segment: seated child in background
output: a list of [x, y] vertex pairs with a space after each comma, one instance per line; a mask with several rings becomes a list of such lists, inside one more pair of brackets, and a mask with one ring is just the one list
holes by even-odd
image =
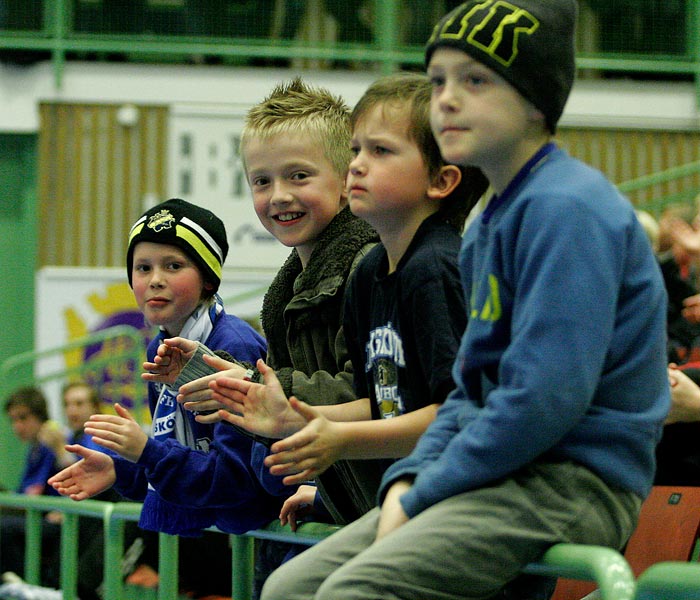
[[668, 206], [664, 211], [660, 220], [662, 231], [670, 247], [668, 251], [659, 256], [669, 297], [669, 362], [681, 363], [700, 362], [700, 294], [698, 294], [698, 271], [700, 267], [700, 224], [697, 217], [697, 209], [689, 204], [679, 203]]
[[573, 0], [473, 0], [458, 7], [439, 21], [427, 46], [426, 62], [432, 86], [431, 125], [445, 161], [482, 169], [495, 193], [465, 234], [458, 262], [470, 316], [453, 369], [456, 386], [410, 455], [393, 463], [385, 473], [378, 497], [381, 506], [284, 564], [267, 578], [262, 600], [416, 598], [472, 599], [493, 597], [553, 545], [560, 542], [593, 544], [622, 549], [633, 531], [643, 499], [651, 489], [654, 473], [654, 452], [670, 403], [666, 359], [666, 298], [659, 266], [631, 205], [600, 173], [569, 156], [551, 141], [575, 76], [574, 35], [577, 6]]
[[[96, 388], [82, 381], [74, 381], [66, 384], [62, 389], [62, 396], [64, 413], [70, 432], [68, 443], [80, 445], [97, 450], [102, 448], [93, 442], [90, 435], [84, 431], [84, 425], [89, 419], [91, 415], [102, 412], [100, 397]], [[76, 459], [75, 455], [70, 455]]]
[[[81, 517], [79, 530], [77, 591], [80, 600], [99, 600], [100, 596], [99, 589], [103, 579], [104, 542], [102, 518], [93, 517]], [[69, 431], [68, 444], [79, 444], [84, 447], [103, 452], [103, 448], [93, 442], [90, 435], [84, 432], [84, 425], [92, 415], [102, 412], [102, 405], [97, 388], [83, 381], [72, 381], [63, 386], [61, 395], [64, 413]], [[93, 497], [97, 500], [115, 502], [125, 500], [113, 487]], [[129, 539], [136, 537], [135, 524], [129, 523], [127, 527]], [[69, 457], [75, 461], [76, 455], [67, 453]]]
[[[16, 489], [16, 493], [30, 495], [56, 495], [55, 490], [46, 484], [47, 479], [58, 471], [61, 467], [58, 456], [52, 447], [57, 437], [65, 445], [65, 437], [57, 423], [49, 420], [47, 401], [41, 390], [36, 387], [29, 386], [16, 389], [7, 398], [4, 408], [9, 419], [14, 433], [19, 441], [27, 445], [27, 452], [20, 481]], [[0, 537], [0, 573], [13, 572], [22, 577], [24, 572], [25, 532], [25, 513], [13, 514], [5, 510], [0, 519], [1, 526]], [[60, 527], [53, 514], [49, 513], [42, 524], [42, 585], [56, 587], [58, 583], [58, 572], [55, 567], [59, 551]]]
[[[125, 497], [145, 503], [138, 526], [144, 529], [186, 536], [200, 536], [203, 529], [214, 525], [226, 532], [241, 533], [266, 523], [279, 511], [280, 500], [265, 493], [250, 467], [251, 440], [231, 427], [198, 423], [190, 412], [181, 408], [175, 400], [176, 392], [164, 384], [148, 383], [148, 395], [153, 424], [153, 437], [147, 436], [124, 407], [116, 404], [117, 415], [94, 414], [85, 425], [85, 431], [95, 443], [118, 455], [114, 457], [76, 445], [67, 446], [69, 450], [85, 458], [48, 480], [57, 491], [76, 500], [88, 498], [112, 486]], [[179, 335], [224, 349], [242, 360], [253, 361], [265, 354], [265, 341], [252, 327], [240, 318], [227, 314], [217, 293], [228, 248], [225, 228], [220, 219], [207, 210], [179, 199], [171, 199], [145, 212], [130, 230], [127, 254], [127, 274], [138, 305], [148, 323], [161, 329], [146, 349], [149, 362], [164, 338]], [[208, 533], [206, 545], [223, 544], [222, 551], [227, 551], [225, 536]], [[216, 552], [185, 552], [183, 556], [212, 558]], [[211, 577], [200, 570], [200, 583], [205, 586]], [[220, 568], [230, 568], [230, 560], [220, 556]]]
[[680, 365], [670, 364], [668, 372], [671, 389], [671, 410], [664, 424], [663, 435], [656, 449], [656, 471], [654, 485], [700, 486], [700, 448], [697, 442], [700, 435], [700, 368], [696, 365]]
[[47, 479], [57, 472], [59, 460], [52, 446], [57, 433], [65, 444], [65, 438], [56, 422], [49, 420], [46, 398], [39, 388], [28, 386], [16, 390], [10, 394], [5, 404], [5, 411], [11, 423], [13, 431], [18, 439], [28, 445], [27, 455], [17, 493], [32, 495], [57, 495], [54, 489], [47, 485]]
[[[352, 111], [353, 138], [348, 180], [349, 204], [353, 213], [374, 227], [382, 241], [361, 261], [350, 279], [346, 296], [344, 326], [354, 374], [355, 401], [333, 406], [310, 406], [293, 397], [288, 403], [272, 372], [264, 378], [270, 384], [269, 405], [258, 406], [259, 384], [219, 377], [213, 385], [217, 398], [226, 403], [230, 390], [250, 391], [254, 403], [229, 405], [237, 414], [221, 411], [222, 418], [263, 435], [289, 438], [274, 443], [265, 462], [273, 475], [285, 475], [284, 482], [293, 486], [317, 476], [340, 459], [384, 459], [382, 467], [409, 453], [454, 384], [450, 372], [467, 319], [457, 265], [461, 228], [470, 209], [486, 188], [486, 180], [478, 170], [446, 165], [431, 133], [429, 118], [431, 84], [425, 75], [402, 73], [379, 79], [369, 87]], [[281, 517], [295, 525], [297, 509], [309, 504], [308, 489], [304, 488], [285, 503]], [[375, 502], [379, 481], [373, 488], [346, 490], [350, 498], [362, 498], [355, 507], [358, 518]], [[271, 429], [255, 427], [255, 409], [277, 415]]]
[[[697, 275], [697, 257], [693, 257], [693, 249], [685, 247], [688, 242], [692, 246], [696, 235], [694, 230], [697, 212], [692, 205], [685, 203], [673, 203], [665, 206], [657, 222], [656, 250], [668, 297], [668, 315], [667, 330], [668, 362], [680, 364], [700, 359], [700, 326], [694, 306], [698, 298]], [[636, 210], [641, 221], [646, 213]], [[650, 223], [653, 217], [647, 216], [645, 222]], [[648, 235], [651, 227], [646, 226]]]

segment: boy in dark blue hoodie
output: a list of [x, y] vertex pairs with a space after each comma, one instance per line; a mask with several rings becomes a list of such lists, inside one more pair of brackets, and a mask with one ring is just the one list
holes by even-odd
[[[67, 448], [83, 459], [48, 480], [60, 494], [79, 500], [91, 497], [113, 485], [124, 497], [145, 503], [138, 526], [144, 529], [186, 536], [199, 536], [203, 529], [212, 526], [231, 533], [241, 533], [268, 523], [278, 514], [281, 500], [264, 492], [250, 466], [253, 441], [230, 426], [199, 423], [191, 412], [183, 409], [176, 401], [176, 390], [166, 384], [148, 382], [148, 397], [153, 419], [153, 435], [147, 436], [124, 407], [116, 406], [117, 415], [96, 414], [85, 424], [85, 432], [92, 436], [93, 442], [116, 454], [111, 456], [75, 444]], [[127, 274], [138, 305], [148, 323], [159, 326], [160, 332], [147, 347], [147, 360], [152, 361], [163, 339], [177, 335], [222, 349], [249, 362], [266, 355], [266, 342], [250, 325], [236, 316], [227, 314], [217, 293], [228, 246], [224, 223], [208, 210], [179, 199], [171, 199], [145, 212], [131, 228], [127, 253]]]

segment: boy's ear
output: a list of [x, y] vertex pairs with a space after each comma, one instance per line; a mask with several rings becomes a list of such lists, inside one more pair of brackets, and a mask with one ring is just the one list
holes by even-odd
[[461, 181], [462, 173], [458, 166], [452, 165], [446, 165], [441, 167], [439, 173], [434, 177], [433, 181], [427, 191], [428, 198], [441, 200], [451, 194]]
[[546, 118], [543, 112], [528, 101], [529, 106], [527, 112], [529, 121], [534, 124], [539, 128], [544, 129], [548, 129], [546, 122]]

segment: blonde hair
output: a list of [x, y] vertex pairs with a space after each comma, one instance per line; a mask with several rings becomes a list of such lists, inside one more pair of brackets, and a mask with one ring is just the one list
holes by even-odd
[[276, 86], [264, 100], [250, 109], [246, 117], [240, 145], [240, 151], [245, 170], [245, 146], [253, 138], [267, 138], [288, 133], [302, 133], [307, 134], [322, 147], [326, 156], [340, 177], [345, 178], [352, 157], [350, 149], [351, 130], [349, 108], [340, 96], [335, 96], [324, 88], [309, 86], [299, 76], [290, 81]]
[[650, 212], [639, 209], [635, 209], [636, 215], [647, 235], [654, 251], [658, 253], [659, 245], [660, 227], [658, 222]]

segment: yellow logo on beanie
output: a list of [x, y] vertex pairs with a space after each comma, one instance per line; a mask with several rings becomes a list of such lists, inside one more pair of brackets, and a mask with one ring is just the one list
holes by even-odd
[[171, 229], [176, 220], [175, 217], [171, 214], [169, 210], [165, 209], [156, 213], [150, 217], [146, 226], [157, 233], [165, 229]]
[[501, 0], [489, 0], [476, 4], [464, 13], [457, 12], [453, 17], [437, 25], [428, 43], [429, 45], [439, 40], [460, 40], [473, 46], [504, 66], [510, 66], [518, 53], [518, 40], [520, 35], [530, 35], [536, 31], [539, 26], [539, 21], [530, 12], [511, 3]]

